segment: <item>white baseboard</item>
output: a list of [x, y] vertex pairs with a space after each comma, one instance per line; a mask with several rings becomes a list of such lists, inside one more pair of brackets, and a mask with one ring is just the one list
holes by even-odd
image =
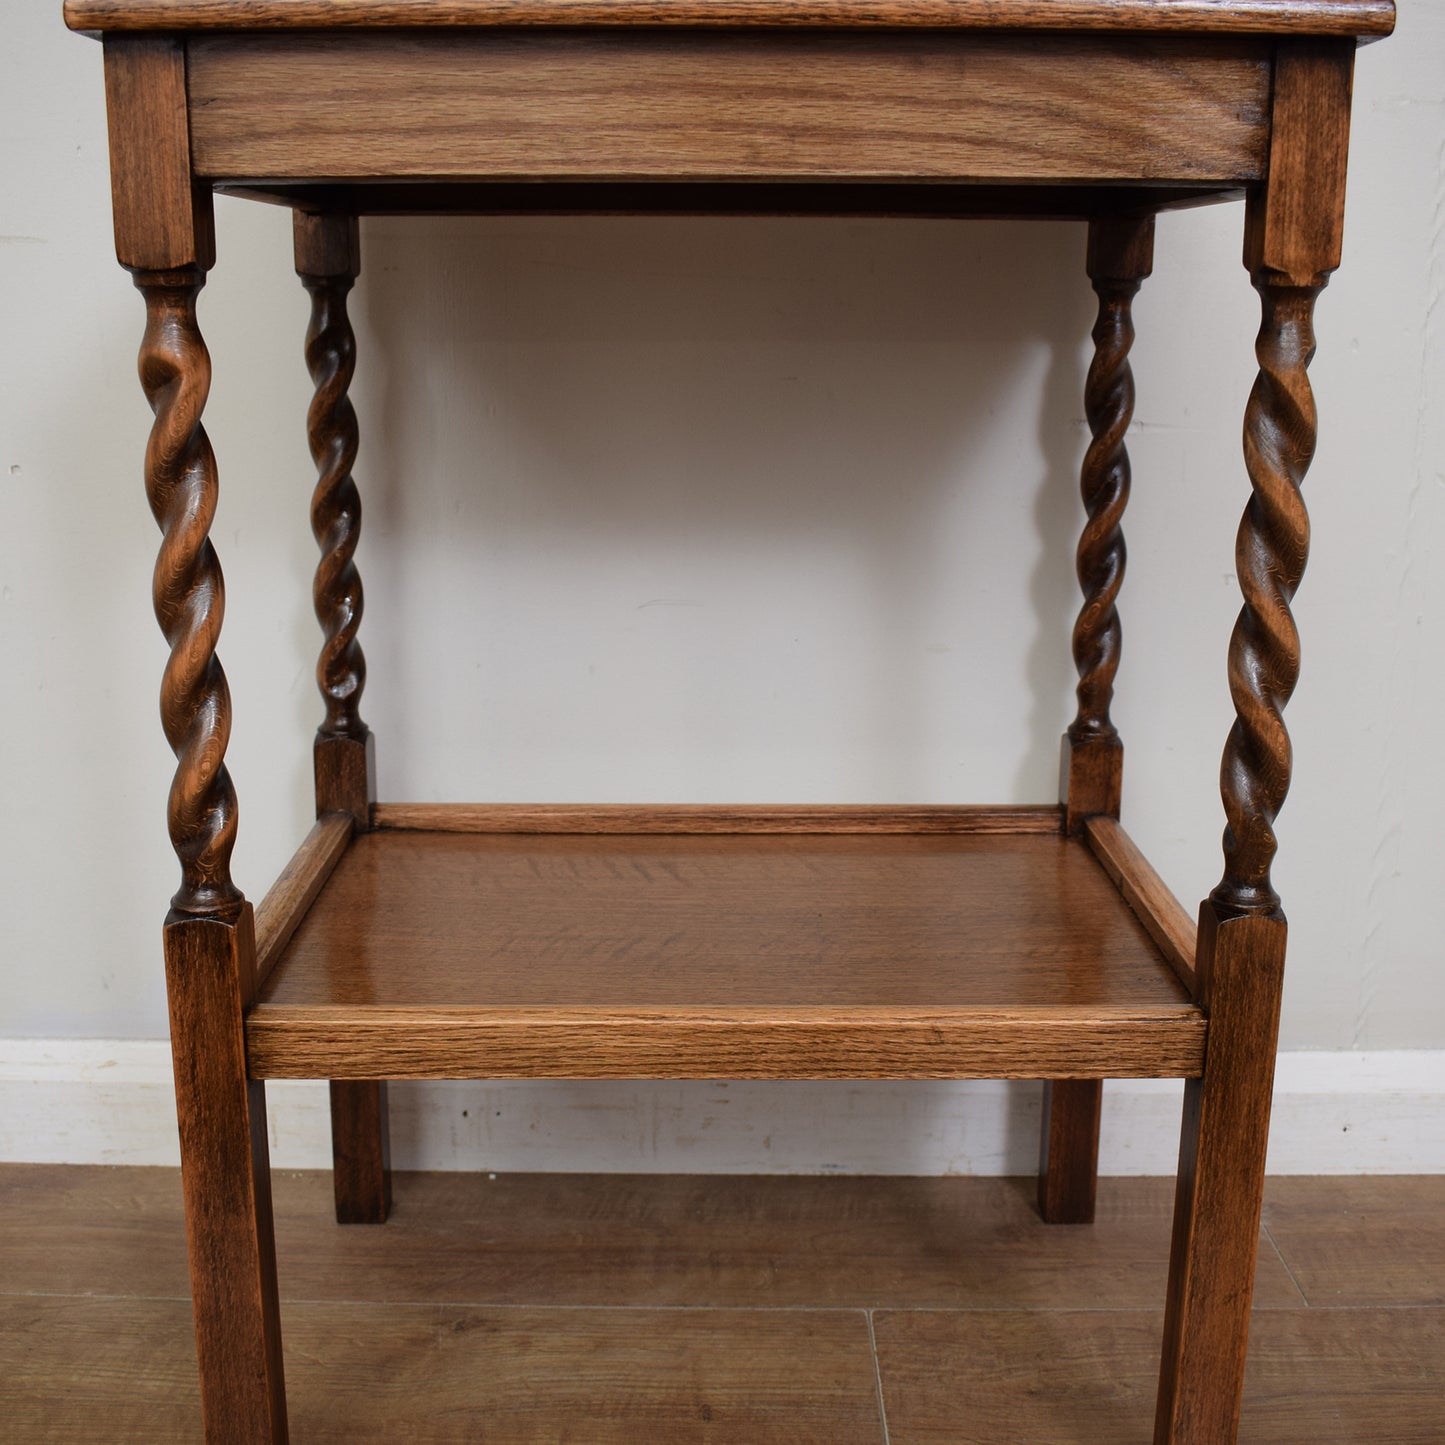
[[[1040, 1088], [1036, 1082], [830, 1082], [826, 1083], [509, 1081], [468, 1083], [397, 1083], [391, 1090], [392, 1162], [401, 1169], [812, 1174], [1028, 1174], [1036, 1168]], [[164, 1041], [0, 1040], [0, 1161], [175, 1165], [177, 1153], [169, 1047]], [[1445, 1050], [1410, 1052], [1288, 1052], [1279, 1059], [1269, 1160], [1273, 1173], [1445, 1173]], [[1169, 1081], [1122, 1081], [1106, 1084], [1100, 1170], [1111, 1175], [1174, 1173], [1177, 1163], [1181, 1084]], [[326, 1084], [283, 1081], [268, 1085], [272, 1163], [283, 1168], [330, 1167]]]

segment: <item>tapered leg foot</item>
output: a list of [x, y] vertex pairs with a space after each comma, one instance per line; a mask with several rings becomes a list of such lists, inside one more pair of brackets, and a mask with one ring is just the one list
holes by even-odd
[[1070, 1224], [1090, 1223], [1094, 1220], [1097, 1178], [1097, 1161], [1101, 1108], [1102, 1080], [1057, 1080], [1045, 1082], [1038, 1198], [1041, 1217], [1047, 1223]]
[[391, 1185], [386, 1081], [334, 1081], [330, 1083], [336, 1217], [341, 1224], [378, 1224], [386, 1221], [391, 1205]]
[[286, 1445], [287, 1430], [263, 1082], [246, 1078], [240, 987], [254, 964], [252, 921], [249, 903], [235, 923], [200, 918], [167, 923], [165, 939], [184, 1195], [205, 1439], [216, 1445]]

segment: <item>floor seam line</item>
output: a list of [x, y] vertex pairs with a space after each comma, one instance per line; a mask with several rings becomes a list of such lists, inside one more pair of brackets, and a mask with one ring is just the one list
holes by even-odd
[[869, 1308], [864, 1311], [867, 1325], [874, 1375], [878, 1409], [884, 1445], [891, 1445], [881, 1374], [881, 1365], [879, 1360], [874, 1322], [874, 1310]]
[[1297, 1279], [1293, 1270], [1286, 1259], [1271, 1230], [1268, 1223], [1262, 1219], [1261, 1224], [1262, 1231], [1291, 1282], [1308, 1308], [1314, 1307]]

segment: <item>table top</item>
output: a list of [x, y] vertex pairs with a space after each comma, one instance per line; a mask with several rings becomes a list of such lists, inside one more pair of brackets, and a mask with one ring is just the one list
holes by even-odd
[[510, 26], [635, 26], [992, 29], [1216, 34], [1382, 36], [1393, 31], [1395, 0], [66, 0], [64, 14], [71, 29], [98, 31], [191, 31]]

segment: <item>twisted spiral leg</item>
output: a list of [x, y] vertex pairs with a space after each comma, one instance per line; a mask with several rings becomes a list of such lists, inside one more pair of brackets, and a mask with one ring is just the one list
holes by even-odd
[[208, 535], [217, 505], [218, 483], [214, 456], [200, 420], [210, 384], [210, 360], [196, 321], [196, 301], [205, 273], [196, 267], [164, 272], [136, 272], [135, 279], [147, 302], [147, 323], [139, 358], [140, 380], [155, 417], [146, 450], [145, 473], [150, 507], [164, 534], [152, 581], [155, 613], [171, 649], [161, 688], [161, 722], [178, 764], [170, 790], [168, 816], [171, 839], [181, 864], [182, 882], [171, 903], [176, 914], [232, 917], [245, 901], [229, 875], [237, 822], [237, 799], [223, 759], [230, 736], [231, 708], [227, 682], [215, 653], [225, 608], [221, 568]]
[[346, 310], [346, 297], [353, 283], [350, 275], [302, 276], [313, 303], [305, 347], [306, 361], [315, 389], [308, 413], [308, 440], [319, 473], [311, 504], [311, 527], [322, 552], [312, 587], [315, 611], [325, 637], [317, 665], [317, 682], [327, 709], [318, 736], [364, 739], [368, 731], [358, 711], [365, 680], [365, 658], [356, 636], [363, 612], [363, 589], [354, 558], [360, 534], [361, 500], [352, 472], [358, 448], [358, 420], [347, 393], [355, 370], [355, 338]]
[[1221, 789], [1227, 824], [1223, 837], [1224, 875], [1210, 897], [1225, 907], [1247, 913], [1271, 913], [1280, 905], [1269, 875], [1277, 844], [1273, 825], [1289, 788], [1292, 753], [1282, 716], [1299, 674], [1299, 636], [1289, 607], [1308, 559], [1309, 521], [1300, 488], [1316, 447], [1316, 410], [1306, 370], [1314, 354], [1313, 309], [1321, 285], [1282, 285], [1260, 272], [1254, 280], [1262, 299], [1263, 320], [1256, 347], [1260, 369], [1246, 411], [1243, 448], [1254, 493], [1246, 508], [1236, 541], [1236, 564], [1244, 602], [1232, 635], [1229, 654], [1229, 682], [1237, 717], [1227, 740], [1221, 767]]
[[1130, 302], [1139, 289], [1139, 280], [1096, 278], [1093, 286], [1099, 297], [1099, 316], [1092, 333], [1095, 350], [1086, 381], [1085, 407], [1092, 437], [1082, 468], [1081, 489], [1087, 517], [1078, 545], [1076, 571], [1085, 598], [1073, 631], [1073, 655], [1079, 675], [1077, 715], [1068, 732], [1072, 740], [1118, 737], [1108, 712], [1120, 655], [1121, 631], [1116, 604], [1125, 571], [1126, 551], [1121, 525], [1130, 490], [1130, 466], [1124, 439], [1133, 414], [1135, 391], [1128, 356], [1134, 337]]

